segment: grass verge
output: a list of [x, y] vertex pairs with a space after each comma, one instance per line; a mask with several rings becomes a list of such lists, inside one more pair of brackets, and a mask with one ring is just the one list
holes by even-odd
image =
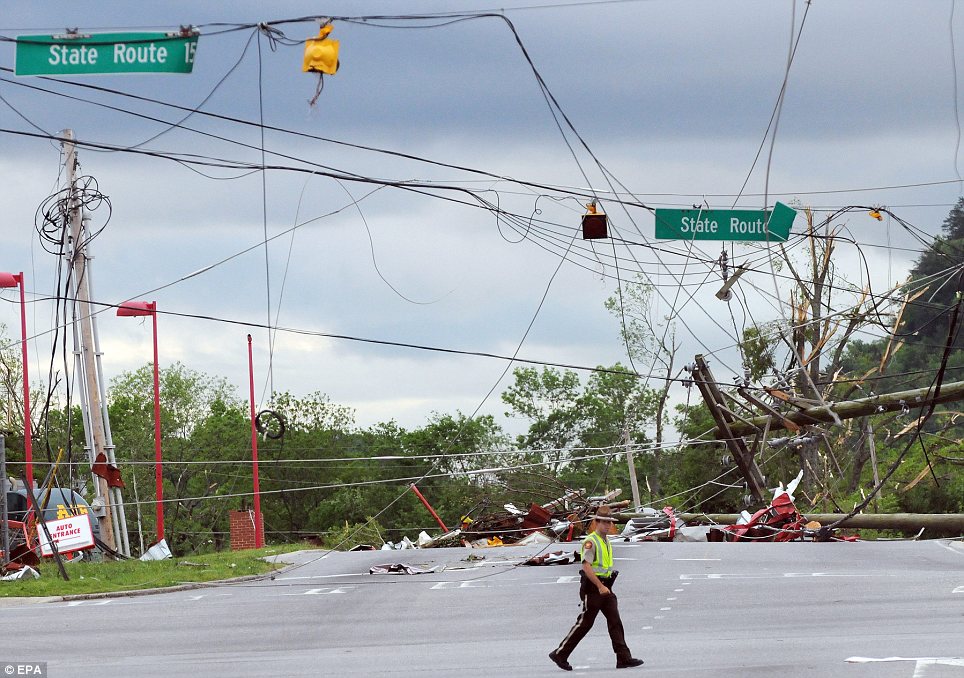
[[266, 562], [260, 558], [313, 547], [307, 544], [285, 544], [249, 550], [220, 552], [158, 561], [127, 560], [96, 563], [85, 561], [64, 564], [70, 581], [62, 580], [55, 562], [46, 560], [38, 569], [42, 577], [0, 583], [0, 598], [55, 596], [126, 591], [174, 586], [186, 583], [204, 582], [265, 573], [284, 566]]

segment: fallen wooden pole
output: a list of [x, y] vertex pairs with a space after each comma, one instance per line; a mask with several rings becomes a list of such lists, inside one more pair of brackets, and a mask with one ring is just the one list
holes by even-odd
[[[964, 514], [915, 514], [905, 513], [883, 514], [869, 514], [865, 513], [854, 516], [840, 526], [844, 528], [863, 529], [894, 530], [916, 532], [923, 528], [926, 535], [960, 536], [964, 534]], [[708, 523], [728, 525], [736, 524], [741, 514], [710, 514], [682, 513], [677, 516], [689, 524], [704, 524]], [[824, 526], [843, 518], [846, 514], [804, 514], [807, 521], [815, 521]], [[618, 516], [622, 519], [650, 517], [639, 513], [623, 512]]]
[[751, 419], [747, 422], [737, 421], [729, 423], [727, 433], [719, 428], [715, 429], [715, 436], [720, 439], [730, 436], [741, 437], [754, 433], [768, 425], [771, 431], [787, 428], [787, 421], [801, 425], [834, 421], [833, 412], [841, 419], [847, 419], [908, 408], [912, 409], [933, 403], [937, 404], [964, 399], [964, 381], [942, 384], [939, 397], [934, 398], [934, 386], [893, 393], [877, 395], [857, 400], [834, 403], [824, 406], [817, 406], [798, 411], [789, 411], [778, 416], [762, 416]]

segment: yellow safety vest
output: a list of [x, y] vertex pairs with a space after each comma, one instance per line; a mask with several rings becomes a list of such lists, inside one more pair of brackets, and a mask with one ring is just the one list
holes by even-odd
[[[603, 537], [594, 531], [588, 535], [587, 539], [592, 541], [594, 546], [593, 551], [594, 556], [591, 565], [593, 572], [599, 577], [608, 577], [612, 575], [613, 569], [613, 557], [611, 544]], [[581, 553], [584, 557], [585, 546], [584, 545]]]

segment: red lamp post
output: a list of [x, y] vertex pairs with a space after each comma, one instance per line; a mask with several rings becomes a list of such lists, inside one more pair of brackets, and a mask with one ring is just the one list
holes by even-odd
[[154, 405], [155, 468], [157, 541], [164, 538], [163, 486], [162, 473], [161, 421], [160, 414], [158, 355], [156, 308], [156, 302], [136, 301], [126, 301], [118, 307], [117, 316], [122, 317], [137, 317], [148, 316], [152, 317], [153, 333], [153, 371]]
[[23, 386], [24, 416], [24, 444], [26, 477], [32, 488], [33, 484], [32, 451], [32, 437], [30, 411], [29, 382], [28, 375], [28, 359], [26, 321], [24, 289], [24, 276], [22, 272], [15, 274], [0, 272], [0, 288], [10, 288], [19, 286], [20, 298], [21, 319]]

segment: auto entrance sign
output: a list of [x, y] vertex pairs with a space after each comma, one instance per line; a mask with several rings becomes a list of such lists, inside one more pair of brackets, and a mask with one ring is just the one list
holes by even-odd
[[122, 73], [190, 73], [193, 68], [198, 39], [196, 32], [183, 31], [170, 33], [118, 33], [17, 36], [15, 73], [19, 76], [40, 75], [76, 75]]
[[657, 239], [756, 241], [781, 242], [786, 241], [796, 214], [795, 210], [778, 202], [772, 211], [762, 210], [740, 210], [656, 209], [655, 235]]
[[[93, 548], [95, 544], [90, 520], [86, 514], [82, 514], [64, 519], [51, 521], [46, 521], [47, 531], [57, 547], [59, 553], [64, 554], [75, 551]], [[38, 534], [42, 555], [47, 556], [53, 555], [53, 550], [45, 532], [41, 529]]]

